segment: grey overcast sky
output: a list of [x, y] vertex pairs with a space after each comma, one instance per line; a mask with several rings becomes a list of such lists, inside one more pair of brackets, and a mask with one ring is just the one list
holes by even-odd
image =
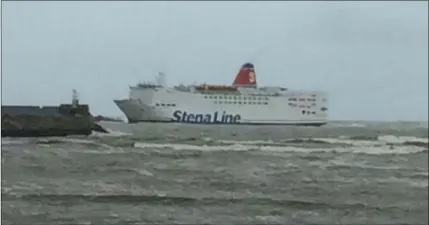
[[356, 2], [193, 2], [94, 2], [31, 1], [25, 2], [2, 2], [2, 104], [13, 104], [52, 105], [70, 101], [72, 87], [78, 90], [81, 102], [90, 104], [92, 113], [113, 116], [123, 116], [112, 100], [128, 97], [128, 87], [139, 81], [152, 80], [158, 71], [166, 71], [169, 85], [195, 83], [231, 84], [242, 63], [249, 61], [255, 64], [259, 85], [280, 85], [293, 89], [314, 89], [326, 91], [330, 94], [330, 119], [375, 120], [427, 120], [428, 114], [428, 2], [372, 2], [368, 1]]

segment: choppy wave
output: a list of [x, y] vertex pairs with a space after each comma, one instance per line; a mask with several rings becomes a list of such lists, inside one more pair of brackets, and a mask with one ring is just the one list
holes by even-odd
[[413, 146], [409, 147], [401, 146], [394, 147], [390, 146], [377, 146], [379, 147], [369, 146], [363, 147], [355, 146], [343, 148], [308, 148], [285, 146], [269, 146], [247, 145], [240, 144], [226, 145], [218, 145], [206, 146], [183, 144], [163, 144], [149, 143], [137, 142], [134, 146], [138, 148], [149, 149], [162, 149], [185, 150], [213, 151], [257, 151], [280, 152], [304, 152], [308, 153], [313, 152], [323, 152], [346, 153], [350, 153], [373, 154], [377, 155], [384, 154], [407, 154], [423, 152], [427, 152], [427, 149]]
[[386, 135], [382, 136], [341, 136], [338, 138], [298, 138], [278, 140], [217, 140], [207, 137], [178, 137], [170, 136], [161, 141], [161, 137], [150, 137], [146, 139], [136, 139], [126, 134], [119, 134], [102, 138], [66, 138], [62, 137], [48, 138], [6, 139], [2, 139], [2, 145], [36, 144], [43, 145], [52, 145], [73, 144], [84, 145], [90, 148], [103, 148], [108, 149], [119, 148], [162, 149], [186, 150], [209, 151], [260, 151], [283, 152], [327, 152], [350, 153], [377, 154], [405, 154], [423, 152], [428, 152], [428, 139], [415, 137]]
[[[132, 195], [128, 194], [110, 195], [93, 195], [71, 194], [38, 194], [14, 195], [2, 194], [3, 200], [20, 199], [27, 201], [32, 201], [43, 202], [47, 201], [54, 202], [66, 202], [69, 204], [80, 204], [84, 201], [87, 202], [108, 204], [113, 203], [136, 204], [134, 203], [156, 205], [156, 204], [169, 205], [192, 205], [196, 206], [201, 205], [205, 206], [210, 205], [218, 206], [236, 204], [262, 205], [274, 207], [279, 206], [286, 208], [308, 210], [325, 209], [329, 208], [334, 209], [372, 209], [381, 209], [378, 207], [373, 207], [359, 203], [329, 203], [305, 200], [293, 199], [277, 199], [256, 197], [246, 198], [230, 198], [208, 197], [200, 198], [188, 196], [149, 195]], [[395, 206], [386, 206], [386, 208], [398, 208]]]
[[[26, 222], [49, 223], [79, 223], [73, 218], [80, 218], [86, 221], [103, 221], [107, 211], [117, 213], [105, 224], [127, 224], [130, 219], [141, 225], [142, 221], [149, 223], [164, 223], [180, 221], [184, 224], [205, 223], [202, 216], [217, 218], [210, 223], [267, 223], [287, 224], [292, 217], [299, 224], [317, 223], [322, 224], [342, 223], [367, 224], [427, 222], [427, 201], [422, 201], [427, 195], [427, 159], [428, 145], [427, 130], [388, 130], [368, 125], [351, 124], [349, 128], [273, 128], [225, 127], [221, 129], [201, 126], [146, 125], [142, 127], [126, 125], [122, 132], [113, 131], [109, 134], [95, 133], [87, 137], [23, 138], [2, 138], [2, 169], [9, 171], [2, 177], [2, 195], [6, 220], [20, 225]], [[200, 210], [197, 216], [190, 215], [190, 209]], [[174, 215], [159, 215], [159, 211], [170, 212]], [[141, 209], [152, 211], [142, 217]], [[311, 217], [307, 212], [315, 213]]]
[[127, 136], [131, 136], [132, 134], [133, 133], [122, 132], [114, 130], [109, 129], [105, 129], [109, 132], [108, 133], [94, 132], [90, 135], [93, 137], [116, 137]]

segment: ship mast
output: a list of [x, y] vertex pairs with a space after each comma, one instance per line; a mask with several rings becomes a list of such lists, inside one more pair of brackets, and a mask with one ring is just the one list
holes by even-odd
[[159, 72], [156, 80], [157, 81], [157, 85], [165, 87], [167, 86], [166, 79], [166, 74], [162, 72]]

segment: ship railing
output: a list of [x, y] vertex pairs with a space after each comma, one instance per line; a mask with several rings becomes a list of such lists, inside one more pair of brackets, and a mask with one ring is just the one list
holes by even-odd
[[158, 85], [149, 83], [138, 83], [136, 87], [139, 88], [152, 89], [164, 87], [162, 85]]

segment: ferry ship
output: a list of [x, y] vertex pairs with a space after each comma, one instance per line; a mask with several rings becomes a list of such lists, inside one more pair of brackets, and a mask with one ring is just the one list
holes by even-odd
[[157, 83], [142, 83], [130, 87], [129, 99], [114, 100], [115, 103], [125, 115], [129, 123], [144, 122], [162, 122], [204, 124], [243, 124], [266, 125], [296, 125], [319, 126], [326, 124], [327, 118], [328, 105], [327, 93], [319, 91], [308, 91], [292, 90], [282, 87], [258, 87], [257, 84], [254, 65], [250, 63], [245, 63], [241, 67], [232, 85], [183, 85], [168, 87], [165, 81], [165, 74], [159, 73]]

